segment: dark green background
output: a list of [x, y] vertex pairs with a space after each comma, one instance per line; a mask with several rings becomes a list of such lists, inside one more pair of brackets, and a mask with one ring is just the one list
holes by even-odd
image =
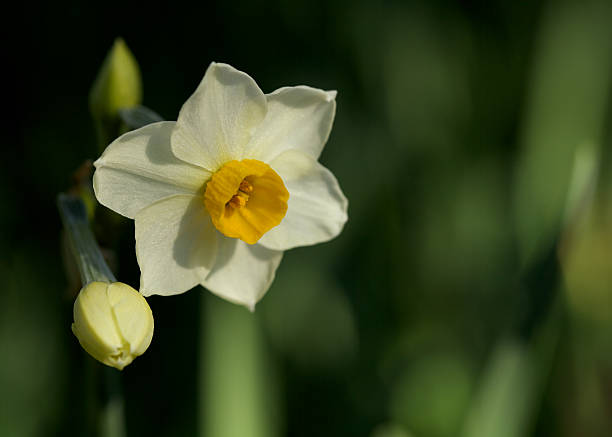
[[[87, 100], [93, 80], [116, 36], [122, 36], [139, 62], [143, 76], [144, 104], [172, 121], [211, 61], [225, 62], [250, 74], [265, 92], [298, 83], [338, 91], [336, 122], [320, 161], [335, 173], [349, 201], [349, 222], [334, 242], [287, 252], [275, 282], [253, 315], [195, 289], [178, 297], [150, 297], [157, 330], [149, 351], [122, 372], [128, 435], [194, 436], [209, 406], [199, 403], [198, 369], [233, 357], [199, 355], [205, 314], [227, 314], [227, 343], [251, 342], [232, 331], [233, 316], [261, 335], [258, 351], [265, 359], [254, 374], [264, 382], [258, 407], [270, 414], [270, 434], [300, 436], [447, 437], [552, 435], [559, 436], [605, 436], [612, 432], [612, 232], [610, 158], [611, 7], [604, 1], [571, 2], [401, 1], [365, 2], [305, 0], [239, 1], [211, 3], [51, 2], [25, 5], [4, 17], [14, 29], [4, 43], [4, 139], [0, 191], [0, 274], [0, 436], [91, 435], [92, 421], [105, 396], [103, 367], [84, 354], [70, 331], [73, 303], [60, 254], [60, 221], [54, 204], [57, 193], [70, 187], [73, 170], [99, 154]], [[568, 223], [565, 204], [575, 149], [582, 143], [598, 145], [600, 171], [591, 203], [582, 201], [577, 218], [596, 208], [599, 220], [582, 234], [574, 216]], [[115, 248], [121, 281], [138, 286], [132, 223], [126, 220]], [[228, 372], [253, 365], [246, 357], [238, 366], [232, 360]], [[227, 420], [242, 420], [227, 412]]]

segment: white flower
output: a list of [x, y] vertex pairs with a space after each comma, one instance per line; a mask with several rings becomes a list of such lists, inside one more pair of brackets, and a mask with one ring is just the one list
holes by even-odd
[[252, 78], [228, 65], [212, 63], [195, 93], [182, 106], [177, 122], [155, 123], [125, 134], [112, 143], [95, 163], [94, 190], [99, 202], [124, 216], [135, 219], [136, 253], [141, 270], [141, 292], [146, 296], [153, 294], [170, 295], [184, 292], [199, 284], [225, 299], [253, 308], [270, 286], [285, 249], [328, 241], [338, 235], [347, 219], [347, 202], [333, 174], [317, 161], [329, 135], [335, 114], [335, 91], [328, 92], [304, 86], [281, 88], [265, 96]]

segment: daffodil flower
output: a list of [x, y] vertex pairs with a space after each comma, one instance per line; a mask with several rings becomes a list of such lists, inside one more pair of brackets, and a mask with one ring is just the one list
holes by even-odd
[[347, 202], [333, 174], [319, 163], [318, 159], [330, 133], [335, 113], [335, 93], [303, 86], [281, 88], [265, 95], [250, 76], [226, 64], [212, 63], [195, 93], [184, 104], [176, 122], [158, 122], [125, 134], [110, 144], [95, 164], [94, 191], [100, 203], [135, 221], [136, 253], [141, 270], [141, 293], [167, 295], [182, 293], [200, 284], [221, 297], [252, 308], [268, 289], [285, 250], [327, 241], [338, 235], [347, 219]]

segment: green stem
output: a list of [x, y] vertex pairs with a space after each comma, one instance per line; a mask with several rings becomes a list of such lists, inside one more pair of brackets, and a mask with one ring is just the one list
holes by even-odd
[[106, 396], [104, 407], [100, 419], [100, 437], [125, 437], [127, 434], [125, 426], [125, 417], [123, 388], [121, 378], [121, 373], [109, 367], [103, 367], [103, 375], [105, 380]]
[[224, 301], [208, 292], [202, 295], [199, 365], [199, 436], [204, 437], [274, 437], [280, 435], [278, 415], [277, 381], [265, 348], [265, 343], [259, 322], [257, 313], [250, 313], [247, 309]]

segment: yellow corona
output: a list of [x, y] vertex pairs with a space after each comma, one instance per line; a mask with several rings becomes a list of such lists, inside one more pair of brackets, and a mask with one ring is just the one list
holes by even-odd
[[204, 199], [205, 205], [216, 228], [227, 237], [238, 238], [249, 244], [255, 244], [268, 230], [280, 224], [286, 213], [289, 194], [281, 178], [269, 165], [257, 160], [246, 159], [241, 161], [233, 160], [227, 163], [211, 177], [207, 184]]

